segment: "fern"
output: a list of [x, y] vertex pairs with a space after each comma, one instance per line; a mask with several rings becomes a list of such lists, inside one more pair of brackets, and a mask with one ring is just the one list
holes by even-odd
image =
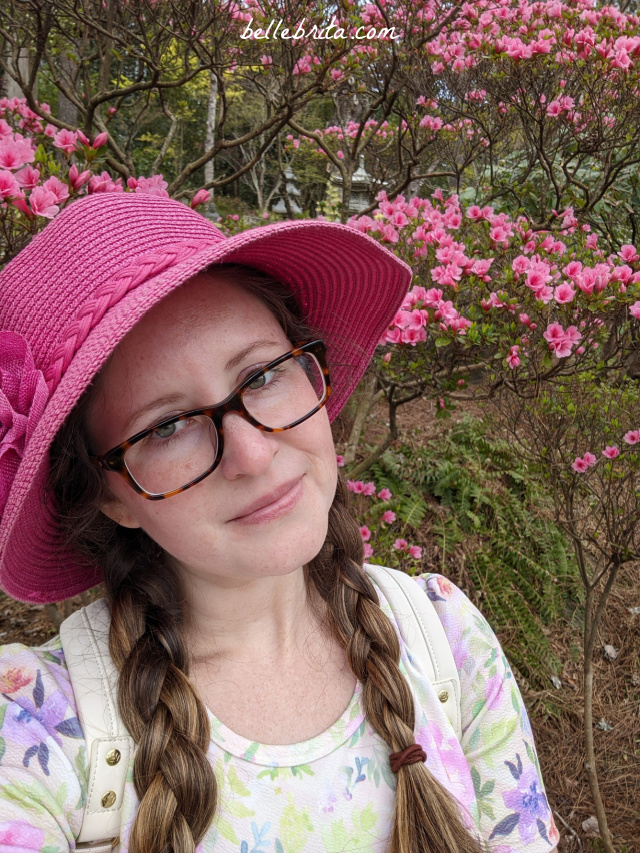
[[429, 511], [425, 496], [438, 498], [441, 506], [450, 508], [447, 515], [433, 513], [431, 530], [441, 550], [441, 563], [435, 568], [446, 573], [447, 564], [455, 550], [464, 544], [467, 568], [476, 598], [493, 626], [509, 638], [508, 653], [511, 664], [525, 682], [537, 689], [549, 687], [549, 676], [561, 670], [561, 663], [554, 654], [543, 628], [571, 615], [579, 605], [580, 593], [579, 577], [571, 544], [543, 511], [552, 504], [543, 478], [527, 467], [507, 440], [488, 436], [483, 421], [466, 416], [445, 435], [429, 441], [417, 450], [401, 448], [399, 452], [386, 451], [374, 467], [375, 480], [402, 496], [402, 506], [406, 512], [412, 502], [416, 509], [409, 523], [416, 527]]

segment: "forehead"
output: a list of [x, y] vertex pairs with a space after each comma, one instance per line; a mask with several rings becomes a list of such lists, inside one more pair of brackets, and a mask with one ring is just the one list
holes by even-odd
[[173, 347], [180, 345], [189, 350], [206, 341], [207, 348], [221, 350], [242, 338], [250, 339], [255, 337], [256, 329], [273, 329], [275, 333], [282, 331], [277, 320], [263, 301], [240, 284], [220, 274], [202, 273], [175, 290], [146, 313], [114, 350], [113, 361], [142, 357], [146, 363], [153, 356], [162, 359], [168, 356], [169, 341]]
[[122, 408], [143, 401], [165, 384], [181, 388], [203, 372], [202, 365], [207, 364], [207, 373], [221, 375], [227, 361], [254, 340], [268, 338], [286, 347], [287, 338], [278, 321], [263, 301], [241, 285], [222, 275], [203, 273], [186, 282], [149, 310], [116, 347], [95, 382], [95, 396], [91, 411], [95, 416], [99, 409]]

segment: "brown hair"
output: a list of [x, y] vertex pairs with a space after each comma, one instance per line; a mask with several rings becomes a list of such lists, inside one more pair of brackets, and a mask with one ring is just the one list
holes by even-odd
[[[138, 745], [132, 776], [140, 804], [131, 832], [129, 853], [193, 853], [214, 818], [217, 801], [216, 779], [207, 755], [211, 735], [206, 710], [189, 678], [189, 663], [184, 633], [180, 583], [165, 553], [143, 530], [122, 527], [102, 513], [99, 506], [108, 494], [106, 484], [89, 458], [89, 439], [86, 428], [87, 413], [99, 385], [95, 383], [85, 393], [56, 436], [52, 446], [49, 485], [56, 499], [62, 532], [71, 545], [102, 568], [107, 598], [111, 608], [110, 651], [119, 672], [118, 702], [123, 721]], [[348, 490], [340, 477], [330, 512], [327, 537], [320, 553], [306, 566], [306, 578], [326, 604], [325, 618], [345, 651], [354, 676], [363, 684], [363, 703], [367, 719], [393, 753], [413, 744], [415, 711], [412, 694], [400, 670], [400, 643], [393, 625], [380, 608], [374, 587], [362, 569], [364, 551], [358, 524], [348, 508]], [[422, 762], [399, 769], [389, 853], [480, 853], [484, 848], [466, 829], [455, 801]], [[252, 268], [225, 264], [214, 268], [217, 273], [223, 271], [266, 303], [291, 341], [318, 336], [302, 319], [290, 292], [274, 278]]]

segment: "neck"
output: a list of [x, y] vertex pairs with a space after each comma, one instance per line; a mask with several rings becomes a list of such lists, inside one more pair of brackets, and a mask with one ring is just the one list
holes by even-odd
[[308, 595], [304, 567], [284, 575], [239, 581], [226, 578], [188, 578], [185, 583], [185, 611], [188, 615], [185, 621], [185, 631], [193, 665], [219, 662], [245, 662], [271, 658], [285, 659], [300, 655], [313, 632], [323, 633], [322, 621], [315, 595], [312, 601]]

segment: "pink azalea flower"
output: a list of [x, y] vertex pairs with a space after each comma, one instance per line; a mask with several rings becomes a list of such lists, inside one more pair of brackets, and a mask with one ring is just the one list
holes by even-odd
[[359, 529], [362, 538], [365, 542], [369, 540], [371, 536], [371, 532], [369, 528], [365, 526], [361, 526]]
[[589, 467], [587, 463], [581, 457], [576, 457], [571, 467], [578, 473], [583, 473]]
[[91, 175], [90, 170], [86, 170], [81, 173], [79, 173], [75, 164], [71, 166], [69, 173], [69, 180], [70, 184], [75, 191], [77, 191], [90, 179]]
[[640, 430], [631, 430], [626, 433], [623, 438], [625, 442], [631, 445], [635, 444], [640, 442]]
[[101, 147], [107, 142], [108, 138], [108, 132], [102, 132], [95, 137], [94, 141], [92, 146], [94, 150], [96, 150]]
[[382, 516], [381, 521], [385, 523], [389, 524], [393, 523], [396, 519], [396, 513], [388, 509]]
[[373, 555], [373, 551], [372, 546], [368, 543], [364, 543], [364, 557], [367, 558], [372, 556]]
[[517, 345], [515, 345], [510, 348], [510, 351], [506, 358], [508, 364], [511, 369], [513, 369], [520, 365], [520, 359], [517, 354], [520, 347]]
[[494, 258], [488, 259], [482, 259], [476, 260], [473, 264], [471, 268], [471, 272], [477, 275], [484, 276], [488, 271], [490, 267], [493, 262]]
[[50, 191], [55, 195], [57, 202], [65, 201], [69, 197], [68, 186], [57, 178], [56, 176], [51, 176], [42, 184], [43, 188]]
[[397, 550], [407, 551], [408, 547], [408, 543], [405, 539], [397, 538], [394, 543], [392, 547]]
[[35, 157], [35, 153], [30, 144], [25, 139], [4, 139], [0, 144], [0, 169], [6, 169], [14, 171], [20, 168], [26, 164], [34, 161]]
[[336, 455], [336, 459], [337, 467], [344, 467], [345, 463], [345, 461], [344, 456], [340, 455]]
[[616, 446], [606, 446], [606, 448], [602, 451], [602, 455], [610, 459], [613, 459], [620, 455], [620, 449]]
[[122, 191], [122, 187], [120, 178], [115, 183], [108, 172], [104, 171], [99, 175], [95, 175], [90, 178], [89, 183], [89, 193]]
[[422, 555], [422, 547], [413, 545], [409, 547], [409, 552], [411, 556], [415, 559], [421, 559]]
[[398, 242], [399, 236], [397, 230], [390, 224], [385, 224], [382, 228], [381, 235], [382, 233], [382, 238], [385, 242], [396, 243]]
[[624, 244], [618, 253], [619, 257], [626, 263], [633, 263], [639, 260], [639, 256], [635, 246], [631, 244]]
[[639, 300], [629, 307], [629, 313], [636, 319], [640, 319], [640, 300]]
[[416, 329], [409, 328], [402, 331], [402, 342], [407, 343], [413, 346], [417, 345], [417, 344], [426, 340], [426, 331], [424, 328]]
[[27, 165], [15, 173], [15, 178], [19, 184], [24, 189], [33, 189], [38, 183], [40, 179], [40, 170], [29, 165]]
[[76, 148], [78, 137], [78, 133], [65, 129], [61, 129], [55, 135], [53, 145], [69, 154], [73, 153]]
[[29, 203], [34, 214], [51, 219], [60, 211], [57, 205], [58, 200], [55, 194], [51, 191], [39, 186], [32, 191], [29, 198]]
[[158, 174], [148, 178], [142, 177], [138, 178], [135, 190], [136, 193], [142, 193], [166, 198], [170, 197], [167, 191], [168, 184], [163, 178], [163, 174]]
[[596, 462], [597, 460], [595, 455], [589, 452], [586, 452], [583, 457], [584, 461], [586, 462], [588, 466], [593, 466]]
[[209, 202], [211, 198], [211, 193], [205, 189], [201, 189], [196, 192], [191, 202], [191, 208], [195, 208], [200, 205], [205, 204]]
[[374, 483], [371, 481], [364, 484], [362, 493], [366, 496], [374, 496], [376, 492], [376, 488]]
[[385, 501], [389, 500], [392, 496], [392, 494], [388, 488], [382, 488], [378, 493], [378, 498], [381, 500]]
[[562, 304], [568, 303], [572, 301], [577, 291], [567, 282], [564, 282], [556, 287], [554, 292], [554, 296], [557, 303]]
[[360, 481], [347, 480], [347, 484], [348, 490], [356, 494], [361, 494], [364, 490], [365, 486], [364, 482]]
[[576, 327], [572, 326], [565, 331], [559, 323], [552, 323], [547, 326], [547, 330], [543, 333], [543, 337], [548, 341], [550, 350], [559, 358], [567, 357], [571, 355], [572, 349], [572, 345], [582, 338]]
[[5, 199], [11, 196], [15, 196], [20, 194], [20, 187], [12, 172], [8, 170], [0, 170], [0, 198]]

